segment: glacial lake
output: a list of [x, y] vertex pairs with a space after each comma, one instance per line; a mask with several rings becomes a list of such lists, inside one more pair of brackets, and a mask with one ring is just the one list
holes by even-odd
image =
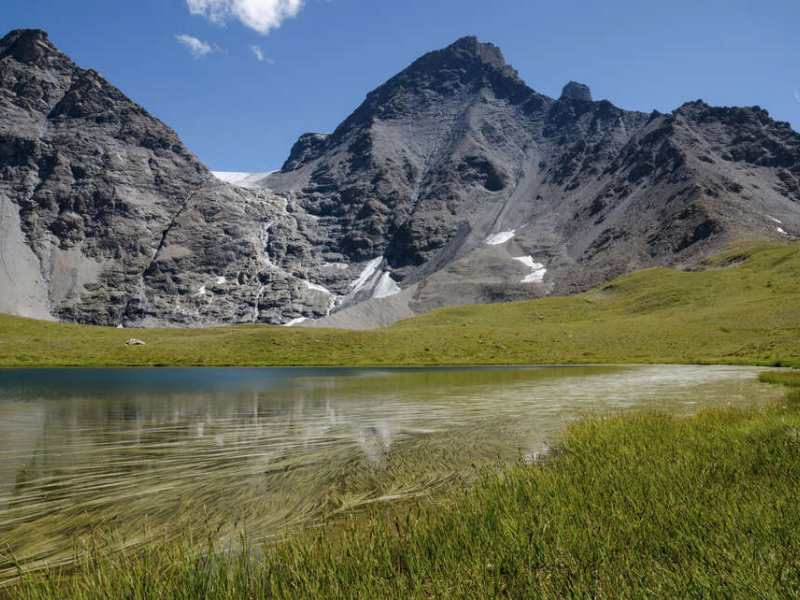
[[213, 527], [221, 540], [244, 529], [253, 539], [262, 539], [297, 525], [321, 523], [343, 513], [401, 499], [430, 496], [470, 480], [478, 468], [501, 461], [528, 460], [548, 450], [568, 421], [590, 414], [654, 409], [688, 415], [704, 407], [759, 404], [782, 398], [782, 390], [756, 382], [757, 368], [718, 366], [671, 366], [658, 365], [503, 368], [95, 369], [0, 370], [0, 581], [15, 574], [8, 550], [24, 565], [67, 564], [74, 549], [108, 531], [116, 542], [135, 545], [147, 537], [169, 536], [193, 527]]

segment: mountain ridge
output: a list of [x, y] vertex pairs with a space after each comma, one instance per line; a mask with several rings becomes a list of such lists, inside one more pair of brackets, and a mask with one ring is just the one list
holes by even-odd
[[[686, 267], [739, 239], [787, 240], [800, 233], [800, 135], [759, 108], [713, 108], [700, 101], [685, 104], [669, 114], [624, 111], [605, 100], [593, 101], [589, 87], [571, 80], [556, 100], [530, 89], [496, 47], [469, 36], [423, 56], [376, 89], [331, 134], [303, 134], [280, 171], [264, 175], [218, 174], [218, 179], [181, 144], [176, 134], [92, 71], [80, 69], [52, 45], [44, 32], [14, 31], [0, 41], [0, 185], [1, 229], [5, 234], [0, 284], [16, 292], [0, 294], [1, 311], [53, 317], [68, 321], [127, 326], [189, 326], [259, 322], [356, 327], [377, 326], [440, 306], [527, 299], [584, 291], [625, 272], [651, 266]], [[6, 256], [23, 257], [10, 268]]]

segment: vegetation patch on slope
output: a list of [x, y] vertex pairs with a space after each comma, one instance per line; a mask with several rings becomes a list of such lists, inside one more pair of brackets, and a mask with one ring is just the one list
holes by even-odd
[[[655, 268], [627, 274], [584, 294], [525, 302], [444, 308], [377, 330], [361, 331], [245, 325], [227, 328], [127, 330], [43, 322], [0, 315], [0, 366], [182, 366], [525, 364], [624, 362], [726, 363], [800, 366], [800, 245], [740, 245], [706, 261], [694, 272]], [[143, 346], [125, 346], [132, 336], [147, 343]]]

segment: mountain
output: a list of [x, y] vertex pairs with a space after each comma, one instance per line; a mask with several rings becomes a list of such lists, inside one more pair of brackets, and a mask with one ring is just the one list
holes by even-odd
[[363, 327], [380, 325], [439, 306], [536, 298], [580, 292], [625, 272], [653, 266], [685, 267], [739, 239], [786, 240], [800, 235], [800, 135], [759, 108], [713, 108], [697, 100], [669, 114], [630, 112], [593, 98], [588, 86], [570, 81], [556, 100], [529, 89], [496, 47], [469, 37], [424, 56], [374, 91], [333, 133], [301, 135], [279, 173], [212, 173], [184, 148], [175, 134], [93, 72], [78, 68], [38, 31], [14, 31], [0, 42], [0, 193], [2, 248], [0, 311], [86, 323], [135, 326], [260, 322]]
[[126, 97], [95, 71], [81, 69], [52, 45], [44, 31], [18, 29], [0, 41], [0, 311], [34, 317], [113, 326], [206, 325], [256, 321], [281, 322], [304, 313], [324, 316], [329, 304], [328, 296], [308, 287], [301, 267], [291, 272], [270, 268], [270, 257], [263, 251], [267, 225], [284, 217], [286, 202], [267, 192], [251, 192], [221, 182], [183, 146], [175, 133]]
[[[287, 195], [313, 217], [325, 235], [313, 251], [340, 250], [351, 260], [376, 260], [371, 284], [396, 283], [404, 292], [397, 297], [343, 311], [351, 317], [326, 319], [325, 323], [353, 326], [366, 322], [376, 324], [443, 305], [524, 299], [580, 292], [625, 272], [653, 266], [686, 267], [735, 240], [746, 238], [784, 240], [800, 233], [800, 136], [785, 123], [773, 122], [761, 108], [712, 108], [700, 101], [686, 104], [670, 114], [629, 112], [604, 101], [594, 101], [588, 86], [570, 81], [558, 100], [536, 93], [523, 82], [495, 46], [466, 37], [442, 50], [430, 53], [368, 95], [364, 103], [331, 134], [307, 134], [300, 138], [280, 172], [249, 184]], [[368, 288], [362, 296], [344, 300], [344, 310], [369, 296]], [[328, 286], [342, 296], [348, 289], [330, 280]]]

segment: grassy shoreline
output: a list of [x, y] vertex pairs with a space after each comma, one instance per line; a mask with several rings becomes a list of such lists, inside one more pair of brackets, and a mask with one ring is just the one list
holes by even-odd
[[[222, 328], [127, 330], [53, 323], [0, 315], [0, 367], [138, 366], [387, 366], [639, 363], [678, 363], [800, 366], [800, 243], [783, 246], [744, 244], [707, 260], [699, 271], [649, 269], [625, 275], [585, 294], [516, 303], [442, 308], [379, 330], [355, 331], [246, 325]], [[132, 336], [144, 340], [146, 346], [124, 346]]]
[[[368, 523], [315, 531], [262, 545], [256, 554], [247, 551], [217, 552], [211, 539], [188, 539], [123, 555], [96, 548], [65, 577], [26, 575], [12, 587], [0, 590], [0, 596], [28, 598], [258, 598], [281, 597], [305, 598], [530, 597], [745, 597], [778, 598], [797, 597], [800, 585], [800, 431], [800, 403], [788, 401], [762, 409], [710, 409], [687, 419], [660, 414], [616, 415], [584, 419], [567, 427], [555, 452], [540, 462], [487, 469], [474, 486], [450, 494], [441, 505], [422, 505], [391, 514], [375, 511]], [[800, 389], [800, 377], [795, 373], [779, 382], [794, 390]]]
[[[800, 376], [796, 371], [761, 374], [761, 382], [787, 386], [786, 402], [766, 409], [717, 409], [684, 419], [655, 413], [582, 419], [568, 427], [555, 453], [539, 462], [487, 469], [475, 485], [448, 494], [441, 504], [399, 507], [409, 510], [375, 510], [369, 521], [314, 530], [259, 546], [257, 554], [215, 546], [213, 534], [201, 539], [188, 536], [122, 553], [102, 544], [83, 550], [74, 568], [60, 573], [20, 573], [21, 579], [0, 589], [0, 598], [180, 598], [345, 597], [386, 598], [503, 596], [508, 597], [702, 597], [737, 596], [773, 598], [800, 597], [800, 393]], [[785, 246], [740, 246], [709, 260], [698, 273], [653, 269], [623, 276], [600, 288], [575, 297], [497, 305], [441, 309], [378, 331], [362, 332], [249, 326], [201, 330], [120, 330], [46, 323], [0, 315], [0, 367], [130, 366], [387, 366], [633, 363], [689, 363], [799, 366], [800, 358], [800, 244]], [[148, 346], [124, 347], [129, 337], [144, 338]]]

